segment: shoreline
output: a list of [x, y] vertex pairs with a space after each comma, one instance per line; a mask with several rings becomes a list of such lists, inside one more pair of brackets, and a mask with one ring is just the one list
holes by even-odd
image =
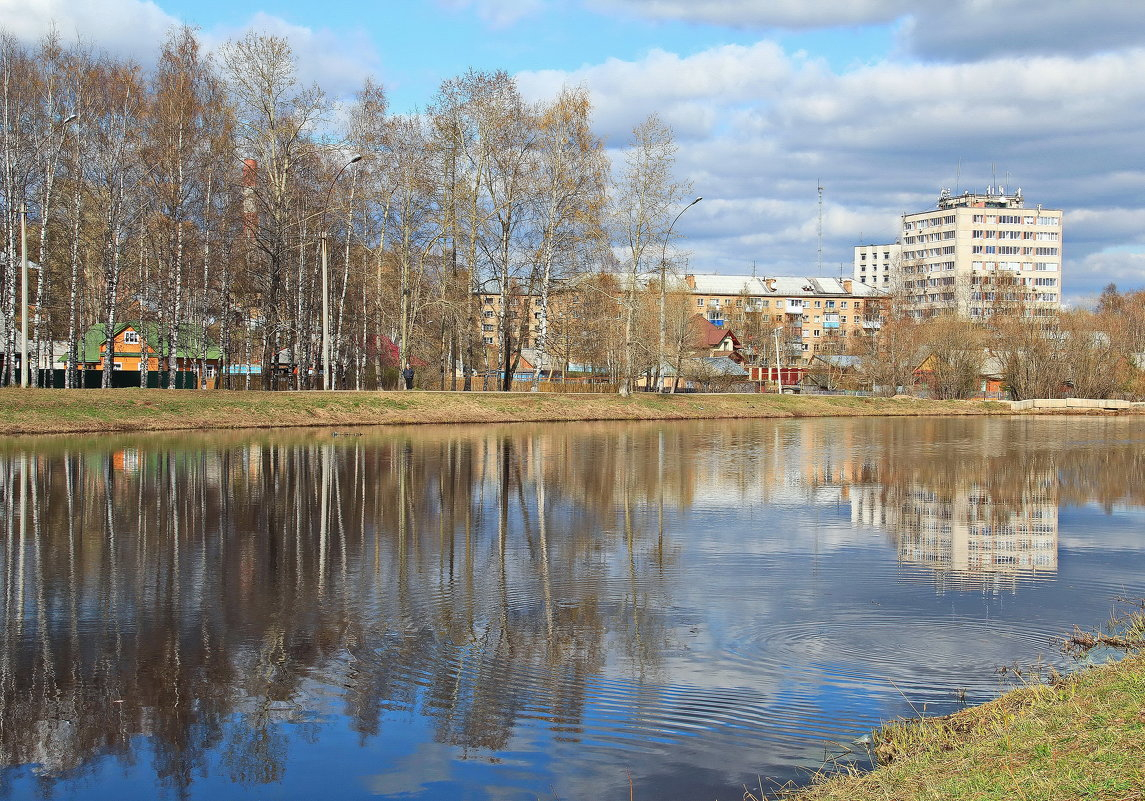
[[1145, 654], [1134, 652], [1119, 660], [1082, 668], [1044, 683], [1015, 688], [988, 702], [941, 717], [927, 717], [890, 722], [872, 734], [872, 749], [881, 762], [869, 771], [849, 769], [833, 774], [817, 773], [810, 785], [768, 792], [761, 797], [746, 793], [746, 800], [783, 799], [787, 801], [849, 801], [862, 798], [941, 801], [960, 801], [967, 798], [1006, 801], [1013, 798], [1065, 799], [1084, 798], [1105, 801], [1139, 798], [1145, 783], [1145, 764], [1137, 757], [1145, 731]]
[[118, 389], [112, 390], [49, 390], [0, 388], [0, 434], [7, 436], [314, 427], [533, 422], [571, 422], [883, 416], [1084, 415], [1141, 415], [1145, 410], [1047, 409], [1013, 410], [1009, 402], [985, 401], [942, 401], [918, 399], [839, 396], [756, 394], [665, 394], [637, 393], [627, 399], [614, 394], [570, 393], [410, 391], [264, 392]]

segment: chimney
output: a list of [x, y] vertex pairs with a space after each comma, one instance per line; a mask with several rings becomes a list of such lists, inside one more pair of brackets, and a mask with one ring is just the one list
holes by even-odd
[[764, 282], [766, 285], [768, 292], [775, 292], [775, 278], [765, 278]]
[[841, 283], [845, 292], [849, 294], [852, 294], [853, 280], [851, 279], [843, 279]]

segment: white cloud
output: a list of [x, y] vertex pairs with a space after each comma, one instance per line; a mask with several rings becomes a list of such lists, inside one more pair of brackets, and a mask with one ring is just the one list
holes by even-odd
[[1075, 304], [1084, 307], [1092, 306], [1104, 287], [1115, 282], [1121, 290], [1135, 290], [1145, 287], [1145, 248], [1140, 252], [1118, 250], [1093, 253], [1073, 264], [1073, 269], [1063, 272], [1063, 293], [1074, 300]]
[[740, 103], [758, 104], [762, 98], [774, 92], [791, 77], [792, 64], [780, 47], [770, 42], [761, 42], [753, 46], [726, 45], [685, 57], [656, 49], [639, 62], [613, 59], [572, 72], [550, 71], [524, 72], [516, 76], [525, 97], [536, 100], [552, 97], [564, 85], [582, 85], [589, 89], [594, 105], [597, 130], [610, 141], [624, 142], [635, 124], [653, 112], [659, 113], [676, 131], [678, 137], [699, 139], [709, 136], [726, 123], [723, 111]]
[[459, 11], [472, 9], [483, 22], [493, 28], [505, 28], [525, 17], [537, 12], [542, 6], [542, 0], [437, 0], [438, 5], [450, 10]]
[[236, 29], [214, 29], [202, 36], [206, 48], [212, 50], [227, 40], [238, 37], [251, 30], [261, 33], [281, 37], [289, 41], [297, 61], [299, 81], [304, 84], [316, 83], [335, 98], [348, 96], [361, 86], [365, 78], [380, 72], [380, 58], [371, 40], [364, 31], [319, 29], [294, 24], [275, 16], [258, 11], [248, 22]]
[[1050, 55], [1064, 53], [1079, 54], [1094, 53], [1145, 42], [1145, 19], [1140, 0], [1106, 0], [1099, 4], [1069, 0], [1045, 0], [1032, 4], [1026, 0], [947, 0], [947, 2], [919, 4], [919, 10], [906, 20], [898, 34], [908, 49], [918, 56], [956, 61], [1029, 54]]
[[959, 61], [1027, 54], [1094, 53], [1145, 42], [1145, 18], [1139, 0], [1106, 0], [1099, 5], [1075, 0], [1042, 0], [1034, 5], [1026, 0], [948, 0], [922, 3], [910, 0], [767, 0], [584, 0], [586, 6], [601, 13], [619, 13], [647, 19], [674, 20], [739, 28], [805, 30], [894, 24], [902, 47], [920, 58]]
[[669, 19], [741, 27], [776, 27], [800, 29], [882, 23], [891, 22], [918, 4], [910, 0], [796, 0], [679, 0], [585, 0], [588, 7], [604, 12], [621, 10], [632, 15], [656, 19]]
[[[115, 56], [131, 58], [145, 65], [153, 65], [168, 31], [183, 23], [148, 0], [32, 0], [0, 0], [0, 19], [5, 30], [23, 42], [35, 42], [54, 28], [66, 42], [80, 41]], [[212, 51], [225, 41], [251, 30], [283, 37], [290, 41], [297, 60], [300, 80], [304, 83], [316, 82], [336, 97], [347, 95], [359, 87], [366, 76], [380, 71], [380, 58], [366, 31], [317, 29], [294, 24], [264, 12], [257, 12], [243, 25], [236, 28], [216, 28], [198, 33], [206, 50]]]
[[65, 42], [80, 42], [114, 54], [149, 63], [154, 60], [157, 48], [170, 28], [181, 23], [148, 0], [101, 0], [95, 3], [88, 0], [0, 0], [0, 18], [6, 31], [23, 42], [35, 42], [54, 28]]
[[1126, 78], [1145, 72], [1145, 49], [1078, 57], [1009, 58], [953, 65], [885, 62], [835, 75], [820, 62], [791, 57], [771, 42], [748, 47], [724, 46], [684, 57], [655, 50], [639, 61], [610, 60], [569, 72], [531, 72], [517, 76], [525, 94], [535, 98], [551, 96], [564, 82], [586, 86], [597, 110], [596, 130], [614, 147], [622, 147], [632, 127], [653, 110], [676, 128], [679, 147], [677, 170], [706, 199], [681, 224], [693, 270], [748, 273], [754, 261], [762, 273], [814, 273], [817, 259], [817, 181], [824, 184], [824, 274], [837, 275], [840, 261], [848, 271], [855, 243], [893, 240], [900, 213], [932, 207], [940, 188], [981, 188], [992, 181], [1023, 190], [1029, 203], [1065, 209], [1066, 293], [1078, 295], [1100, 289], [1102, 269], [1114, 270], [1133, 286], [1145, 286], [1145, 273], [1136, 259], [1093, 256], [1106, 248], [1140, 241], [1145, 224], [1145, 172], [1140, 161], [1139, 131], [1145, 127], [1145, 85]]

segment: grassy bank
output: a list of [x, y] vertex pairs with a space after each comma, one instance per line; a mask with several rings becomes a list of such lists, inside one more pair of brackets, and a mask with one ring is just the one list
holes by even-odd
[[876, 734], [875, 743], [882, 766], [867, 774], [844, 774], [782, 797], [795, 801], [853, 801], [857, 799], [956, 801], [1101, 799], [1107, 801], [1145, 798], [1145, 761], [1141, 759], [1145, 740], [1145, 656], [1133, 655], [1117, 663], [1084, 670], [1052, 683], [1017, 689], [989, 703], [942, 718], [892, 724]]
[[661, 395], [641, 393], [627, 399], [611, 394], [373, 392], [204, 392], [124, 389], [51, 391], [8, 388], [0, 390], [0, 435], [281, 427], [608, 420], [649, 420], [887, 415], [960, 415], [1009, 414], [1007, 404], [960, 401], [897, 400], [878, 398], [759, 395]]

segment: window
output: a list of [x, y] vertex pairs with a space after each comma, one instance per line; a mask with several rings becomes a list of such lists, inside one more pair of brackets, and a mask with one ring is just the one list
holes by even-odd
[[484, 343], [488, 345], [490, 345], [494, 344], [494, 340], [493, 337], [488, 336], [483, 338]]
[[490, 324], [484, 324], [481, 329], [485, 332], [492, 332], [494, 328], [494, 326]]
[[494, 301], [494, 298], [490, 296], [486, 296], [484, 299], [484, 303], [487, 305], [492, 305]]
[[113, 370], [114, 370], [118, 371], [123, 369], [122, 363], [120, 362], [113, 362]]
[[704, 299], [700, 298], [698, 299], [697, 300], [697, 306], [699, 307], [703, 307], [704, 303]]
[[125, 344], [139, 344], [140, 340], [138, 332], [131, 330], [124, 331], [123, 340]]
[[813, 336], [815, 337], [819, 337], [820, 335], [820, 330], [818, 329], [814, 329], [813, 332]]
[[827, 301], [826, 304], [826, 308], [831, 309], [835, 308], [836, 304], [835, 301]]
[[495, 312], [491, 310], [485, 310], [482, 315], [486, 318], [492, 318], [495, 316]]
[[814, 303], [814, 307], [817, 308], [821, 308], [821, 301], [816, 300]]
[[861, 255], [860, 253], [860, 259], [861, 261], [865, 261], [867, 257], [867, 255], [866, 253], [862, 253]]

